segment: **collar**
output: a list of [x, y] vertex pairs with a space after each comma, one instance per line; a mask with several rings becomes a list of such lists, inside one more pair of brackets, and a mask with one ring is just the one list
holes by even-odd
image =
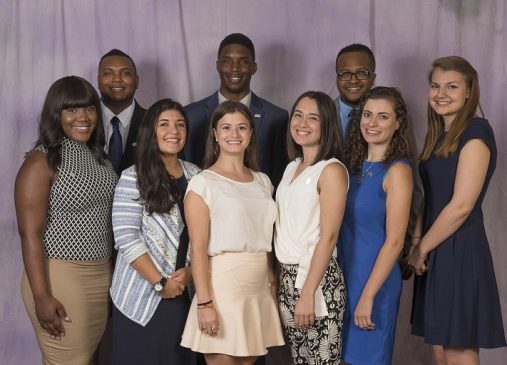
[[[240, 100], [240, 104], [241, 103], [249, 108], [250, 108], [251, 100], [252, 96], [252, 92], [250, 91], [245, 97]], [[221, 94], [220, 90], [218, 90], [218, 100], [219, 104], [223, 102], [228, 100], [226, 97]]]
[[128, 128], [132, 118], [134, 111], [136, 102], [134, 101], [125, 109], [116, 116], [101, 100], [100, 105], [101, 103], [101, 110], [103, 118], [103, 122], [106, 126], [114, 116], [118, 117], [123, 128]]
[[341, 116], [342, 115], [348, 116], [350, 113], [354, 108], [343, 101], [342, 100], [340, 96], [338, 99], [338, 105]]

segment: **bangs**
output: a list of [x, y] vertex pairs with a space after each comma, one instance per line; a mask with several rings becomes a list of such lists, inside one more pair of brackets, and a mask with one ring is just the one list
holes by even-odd
[[97, 106], [98, 102], [98, 96], [94, 90], [78, 80], [73, 80], [73, 82], [69, 82], [64, 88], [62, 95], [63, 96], [62, 105], [62, 109], [71, 108], [75, 108], [91, 106]]

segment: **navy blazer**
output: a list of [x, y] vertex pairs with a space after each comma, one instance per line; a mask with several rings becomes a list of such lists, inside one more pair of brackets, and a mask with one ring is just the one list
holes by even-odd
[[[288, 122], [288, 114], [286, 110], [282, 109], [267, 101], [259, 97], [252, 92], [250, 110], [253, 116], [256, 133], [257, 158], [259, 165], [261, 171], [268, 175], [275, 188], [280, 181], [288, 161], [286, 149], [286, 138]], [[185, 110], [189, 126], [189, 135], [184, 152], [184, 159], [197, 165], [202, 168], [203, 161], [208, 133], [212, 115], [215, 109], [218, 105], [218, 91], [204, 99], [185, 106]]]
[[135, 101], [135, 106], [130, 125], [124, 152], [120, 165], [120, 171], [122, 171], [134, 164], [136, 151], [138, 130], [146, 110], [143, 108]]

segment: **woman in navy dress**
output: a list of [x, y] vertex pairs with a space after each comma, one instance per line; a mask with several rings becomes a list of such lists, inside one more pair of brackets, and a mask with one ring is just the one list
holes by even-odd
[[408, 125], [406, 105], [398, 91], [390, 87], [375, 87], [367, 94], [361, 105], [358, 120], [354, 120], [349, 133], [346, 155], [351, 175], [344, 220], [341, 229], [339, 245], [340, 252], [339, 257], [344, 274], [348, 298], [345, 311], [344, 334], [344, 361], [354, 365], [376, 364], [389, 365], [391, 362], [402, 282], [400, 270], [396, 263], [403, 246], [409, 216], [413, 184], [412, 171], [410, 164], [411, 148], [408, 136]]
[[436, 361], [440, 365], [460, 364], [464, 365], [479, 364], [479, 348], [492, 348], [506, 346], [498, 292], [490, 250], [484, 227], [481, 205], [496, 164], [496, 148], [494, 135], [491, 127], [486, 119], [475, 117], [479, 102], [478, 76], [474, 68], [464, 58], [453, 56], [434, 60], [429, 76], [430, 87], [429, 96], [428, 132], [421, 158], [420, 171], [425, 193], [424, 206], [417, 223], [412, 247], [408, 260], [418, 276], [415, 281], [412, 320], [412, 334], [423, 336], [426, 343], [432, 344]]

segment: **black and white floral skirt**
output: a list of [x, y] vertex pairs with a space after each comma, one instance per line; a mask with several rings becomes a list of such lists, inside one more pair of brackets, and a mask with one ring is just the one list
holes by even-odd
[[281, 264], [279, 278], [278, 301], [284, 334], [291, 348], [294, 365], [339, 365], [341, 360], [342, 340], [342, 331], [346, 297], [346, 292], [344, 280], [341, 270], [333, 257], [324, 275], [322, 290], [328, 311], [328, 316], [316, 318], [313, 326], [306, 328], [294, 328], [294, 314], [295, 306], [300, 295], [300, 289], [295, 288], [295, 283], [298, 265], [289, 265]]

